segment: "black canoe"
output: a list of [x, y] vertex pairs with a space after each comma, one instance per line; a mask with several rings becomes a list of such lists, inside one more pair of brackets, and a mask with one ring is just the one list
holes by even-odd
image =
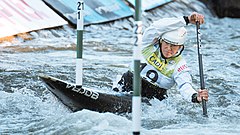
[[99, 112], [103, 112], [122, 113], [131, 112], [132, 104], [132, 96], [130, 95], [116, 94], [110, 94], [97, 92], [86, 88], [80, 88], [75, 85], [50, 76], [45, 75], [41, 75], [39, 76], [45, 84], [46, 86], [60, 101], [74, 112], [84, 109], [86, 109]]

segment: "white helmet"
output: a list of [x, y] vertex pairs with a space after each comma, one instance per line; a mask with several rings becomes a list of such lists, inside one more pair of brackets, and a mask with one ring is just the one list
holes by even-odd
[[162, 40], [168, 43], [175, 45], [183, 45], [186, 39], [187, 30], [183, 27], [180, 28], [172, 31], [167, 32], [162, 35]]

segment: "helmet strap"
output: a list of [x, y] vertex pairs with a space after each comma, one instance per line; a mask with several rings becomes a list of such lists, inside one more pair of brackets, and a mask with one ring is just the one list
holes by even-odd
[[184, 45], [181, 46], [183, 47], [181, 47], [179, 52], [175, 55], [172, 57], [177, 57], [178, 56], [182, 54], [180, 53], [182, 53], [184, 49]]
[[164, 41], [160, 38], [158, 38], [158, 42], [160, 49], [161, 57], [165, 59], [168, 59], [163, 55], [162, 50], [162, 41]]

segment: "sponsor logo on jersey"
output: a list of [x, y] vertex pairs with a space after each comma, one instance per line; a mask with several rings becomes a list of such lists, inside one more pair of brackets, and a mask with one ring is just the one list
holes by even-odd
[[147, 58], [147, 60], [149, 63], [150, 64], [156, 68], [156, 69], [160, 71], [164, 68], [166, 64], [157, 57], [155, 53], [152, 54], [152, 55]]
[[183, 70], [188, 68], [185, 63], [184, 65], [180, 66], [177, 71], [179, 72], [183, 71]]

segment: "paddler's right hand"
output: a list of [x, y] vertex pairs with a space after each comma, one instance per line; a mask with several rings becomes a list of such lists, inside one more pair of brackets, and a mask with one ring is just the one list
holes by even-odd
[[189, 17], [188, 15], [188, 19], [190, 23], [195, 24], [196, 24], [197, 20], [200, 24], [200, 25], [204, 23], [204, 15], [200, 14], [196, 12], [193, 12]]

